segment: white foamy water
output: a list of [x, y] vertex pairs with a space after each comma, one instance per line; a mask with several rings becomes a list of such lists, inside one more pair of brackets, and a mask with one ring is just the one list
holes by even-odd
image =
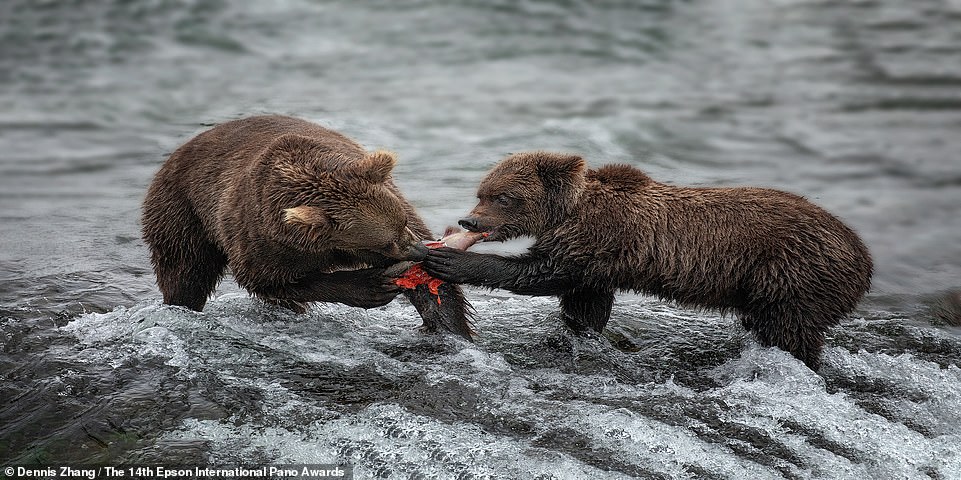
[[186, 414], [157, 433], [157, 444], [191, 444], [212, 462], [329, 463], [352, 464], [359, 478], [525, 478], [552, 475], [556, 478], [929, 478], [933, 473], [947, 479], [961, 474], [961, 455], [955, 447], [961, 438], [961, 369], [912, 357], [829, 347], [821, 377], [783, 351], [759, 347], [743, 335], [733, 319], [698, 315], [643, 298], [630, 298], [616, 307], [612, 324], [623, 335], [654, 335], [665, 326], [701, 333], [675, 349], [717, 350], [716, 336], [728, 338], [714, 363], [649, 380], [659, 358], [649, 358], [643, 348], [616, 349], [623, 337], [579, 338], [568, 335], [548, 313], [555, 308], [553, 300], [489, 295], [471, 290], [480, 316], [478, 341], [472, 344], [450, 336], [420, 334], [414, 310], [402, 300], [369, 311], [326, 305], [299, 316], [265, 307], [239, 293], [222, 295], [203, 314], [148, 303], [107, 313], [82, 315], [62, 328], [79, 340], [74, 360], [119, 365], [151, 361], [170, 366], [169, 381], [190, 383], [189, 391], [217, 388], [219, 408], [204, 407], [204, 411], [220, 410], [215, 419]]

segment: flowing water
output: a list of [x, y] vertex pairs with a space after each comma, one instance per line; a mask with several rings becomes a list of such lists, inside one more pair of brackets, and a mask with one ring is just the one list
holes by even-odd
[[[0, 7], [0, 462], [39, 465], [59, 463], [221, 465], [352, 463], [357, 478], [961, 478], [961, 302], [956, 293], [961, 284], [961, 3], [956, 0], [777, 0], [372, 2], [123, 0], [49, 2], [7, 0]], [[265, 112], [298, 115], [346, 133], [370, 148], [390, 148], [399, 156], [395, 180], [436, 232], [470, 209], [476, 184], [488, 167], [508, 152], [539, 148], [579, 152], [593, 165], [619, 161], [637, 166], [663, 182], [700, 185], [763, 185], [801, 193], [841, 217], [862, 235], [877, 263], [872, 290], [852, 317], [831, 332], [819, 375], [782, 351], [757, 347], [734, 318], [677, 308], [646, 296], [620, 295], [604, 336], [574, 337], [557, 321], [557, 300], [468, 289], [477, 314], [477, 343], [417, 332], [420, 319], [404, 300], [371, 310], [319, 304], [301, 316], [265, 307], [226, 279], [202, 314], [162, 305], [139, 233], [139, 210], [146, 186], [166, 155], [197, 132], [228, 119]], [[517, 252], [523, 245], [486, 245], [483, 250]]]

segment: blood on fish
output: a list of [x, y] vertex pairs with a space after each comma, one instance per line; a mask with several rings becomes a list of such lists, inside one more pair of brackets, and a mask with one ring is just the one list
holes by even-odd
[[[405, 289], [415, 289], [417, 286], [426, 284], [430, 293], [434, 295], [438, 304], [441, 305], [441, 299], [439, 293], [439, 287], [445, 282], [441, 280], [431, 276], [417, 263], [412, 266], [393, 282], [398, 286]], [[450, 239], [452, 240], [457, 239], [457, 243], [465, 244], [464, 249], [468, 248], [479, 239], [489, 236], [487, 232], [479, 234], [475, 234], [470, 232], [459, 232], [448, 236], [438, 241], [424, 242], [425, 247], [433, 249], [448, 246], [446, 240]]]
[[414, 289], [419, 285], [426, 284], [430, 292], [437, 297], [438, 306], [442, 303], [439, 295], [439, 286], [444, 283], [442, 280], [432, 277], [422, 268], [420, 264], [414, 264], [398, 278], [393, 282], [401, 288], [410, 289]]

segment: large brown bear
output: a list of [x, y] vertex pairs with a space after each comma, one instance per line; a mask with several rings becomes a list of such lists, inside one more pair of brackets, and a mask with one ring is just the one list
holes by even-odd
[[[423, 256], [418, 242], [432, 235], [390, 179], [395, 160], [388, 151], [367, 152], [348, 137], [305, 121], [283, 116], [260, 116], [224, 123], [193, 138], [171, 155], [154, 178], [143, 205], [143, 233], [165, 302], [201, 311], [228, 266], [238, 284], [265, 301], [303, 313], [308, 302], [336, 302], [369, 309], [390, 302], [400, 291], [392, 280], [405, 267], [387, 268], [409, 257]], [[442, 285], [440, 304], [424, 287], [404, 292], [422, 316], [427, 331], [441, 327], [470, 338], [466, 303], [458, 286]]]
[[504, 240], [524, 235], [534, 236], [535, 242], [525, 255], [507, 257], [448, 249], [430, 250], [423, 266], [441, 280], [509, 290], [518, 294], [559, 296], [564, 320], [572, 329], [601, 331], [609, 320], [615, 291], [628, 290], [652, 294], [685, 305], [737, 312], [744, 327], [752, 331], [761, 344], [785, 349], [814, 370], [818, 370], [825, 332], [852, 311], [869, 287], [873, 268], [869, 252], [855, 233], [835, 217], [797, 195], [763, 188], [689, 188], [661, 184], [631, 166], [611, 165], [588, 171], [581, 157], [544, 152], [513, 154], [494, 167], [478, 187], [479, 205], [459, 224], [472, 231], [490, 233], [488, 240]]

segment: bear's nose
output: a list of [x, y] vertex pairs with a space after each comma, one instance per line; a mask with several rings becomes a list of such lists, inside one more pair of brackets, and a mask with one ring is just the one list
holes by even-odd
[[466, 229], [470, 231], [476, 231], [478, 228], [478, 224], [476, 219], [468, 217], [463, 219], [459, 220], [458, 224]]

